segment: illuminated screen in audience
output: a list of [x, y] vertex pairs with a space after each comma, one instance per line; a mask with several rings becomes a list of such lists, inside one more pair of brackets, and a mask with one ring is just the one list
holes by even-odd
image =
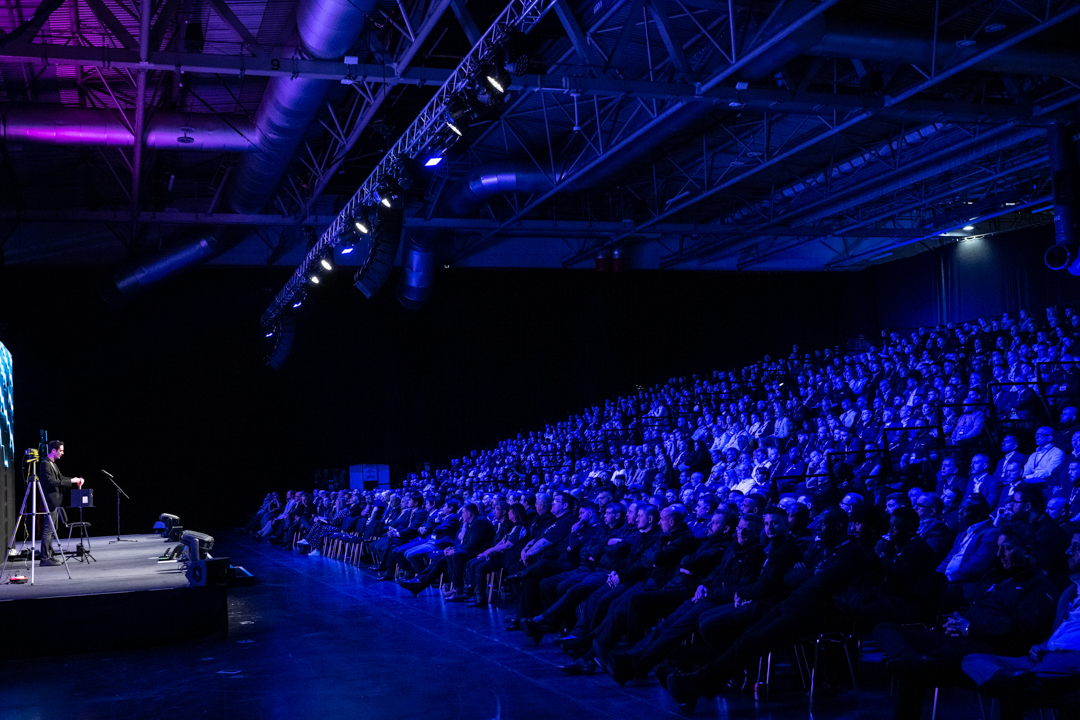
[[13, 397], [12, 372], [12, 356], [5, 346], [0, 342], [0, 456], [5, 467], [12, 467], [14, 463]]

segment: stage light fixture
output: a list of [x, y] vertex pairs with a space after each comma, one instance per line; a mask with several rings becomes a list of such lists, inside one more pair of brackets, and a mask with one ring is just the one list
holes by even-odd
[[320, 279], [317, 272], [313, 270], [308, 272], [308, 281], [312, 284], [316, 285], [320, 283]]
[[397, 203], [400, 198], [400, 187], [394, 179], [390, 178], [379, 183], [376, 188], [376, 193], [381, 204], [387, 208], [391, 208]]
[[967, 225], [963, 227], [964, 232], [965, 231], [970, 231], [975, 229], [975, 225]]
[[422, 178], [423, 173], [423, 169], [420, 162], [415, 158], [411, 156], [401, 157], [393, 176], [396, 181], [398, 186], [402, 191], [407, 192], [415, 188]]
[[445, 125], [458, 137], [463, 137], [469, 126], [468, 116], [470, 111], [467, 101], [463, 98], [459, 96], [451, 99], [447, 104], [445, 118]]
[[503, 68], [491, 64], [482, 66], [480, 73], [480, 77], [483, 83], [501, 95], [506, 93], [509, 88], [511, 80], [509, 73]]
[[428, 158], [424, 163], [424, 167], [434, 167], [438, 165], [442, 162], [443, 158], [439, 155], [435, 155]]
[[296, 293], [293, 298], [292, 305], [293, 308], [299, 308], [303, 303], [306, 299], [306, 291], [301, 287]]
[[500, 49], [501, 55], [499, 61], [503, 68], [508, 72], [514, 75], [520, 76], [527, 73], [530, 60], [526, 47], [526, 37], [524, 33], [514, 30], [506, 34]]
[[318, 265], [322, 267], [323, 270], [328, 271], [334, 270], [332, 260], [333, 256], [332, 249], [327, 249], [320, 253], [317, 259]]
[[370, 217], [370, 210], [366, 207], [360, 207], [353, 215], [351, 219], [351, 223], [356, 232], [362, 235], [366, 235], [370, 233], [372, 229]]

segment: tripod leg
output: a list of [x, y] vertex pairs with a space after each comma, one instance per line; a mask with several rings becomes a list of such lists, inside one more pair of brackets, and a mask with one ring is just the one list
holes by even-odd
[[[0, 568], [0, 576], [6, 574], [6, 569], [11, 551], [14, 549], [20, 523], [24, 523], [27, 501], [31, 496], [33, 483], [28, 483], [20, 509], [19, 516], [17, 521], [9, 543], [5, 552], [5, 556], [2, 568]], [[30, 563], [32, 566], [34, 548], [30, 547]]]
[[[58, 531], [53, 520], [53, 511], [49, 509], [43, 489], [38, 481], [34, 484], [36, 484], [45, 508], [45, 517], [52, 531], [52, 535], [49, 539], [49, 550], [52, 551], [51, 544], [54, 540], [59, 544], [59, 538]], [[59, 555], [64, 566], [69, 579], [72, 579], [66, 556], [61, 546], [61, 551]], [[44, 536], [45, 530], [43, 525], [43, 534]]]

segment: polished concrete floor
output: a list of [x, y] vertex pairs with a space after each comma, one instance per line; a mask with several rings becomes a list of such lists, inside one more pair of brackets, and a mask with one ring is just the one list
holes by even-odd
[[[375, 582], [372, 573], [325, 558], [298, 556], [227, 533], [219, 533], [215, 555], [227, 556], [256, 575], [255, 586], [230, 590], [230, 632], [227, 640], [209, 639], [144, 650], [104, 654], [77, 654], [27, 661], [0, 660], [0, 719], [101, 718], [188, 720], [193, 717], [244, 720], [250, 718], [400, 720], [503, 720], [676, 718], [679, 710], [654, 680], [620, 687], [605, 675], [568, 678], [556, 669], [567, 658], [548, 641], [538, 646], [521, 634], [503, 631], [504, 610], [474, 610], [444, 601], [432, 590], [416, 598], [393, 584]], [[777, 719], [807, 717], [807, 699], [781, 667], [769, 703], [755, 703], [751, 694], [733, 693], [699, 705], [694, 716]], [[815, 717], [876, 718], [888, 716], [887, 683], [871, 660], [863, 660], [860, 695], [843, 682], [838, 692], [820, 697], [815, 704]], [[938, 716], [961, 720], [981, 718], [973, 693], [946, 692]], [[8, 642], [33, 642], [33, 628], [5, 628]], [[57, 618], [57, 623], [72, 622], [78, 618]]]

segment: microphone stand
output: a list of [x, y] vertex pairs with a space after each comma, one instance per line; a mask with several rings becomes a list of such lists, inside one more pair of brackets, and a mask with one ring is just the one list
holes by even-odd
[[108, 543], [111, 544], [122, 542], [139, 542], [135, 539], [122, 539], [120, 536], [120, 499], [122, 494], [124, 498], [131, 500], [130, 498], [115, 481], [113, 475], [102, 469], [101, 471], [109, 480], [113, 484], [117, 491], [117, 539]]

